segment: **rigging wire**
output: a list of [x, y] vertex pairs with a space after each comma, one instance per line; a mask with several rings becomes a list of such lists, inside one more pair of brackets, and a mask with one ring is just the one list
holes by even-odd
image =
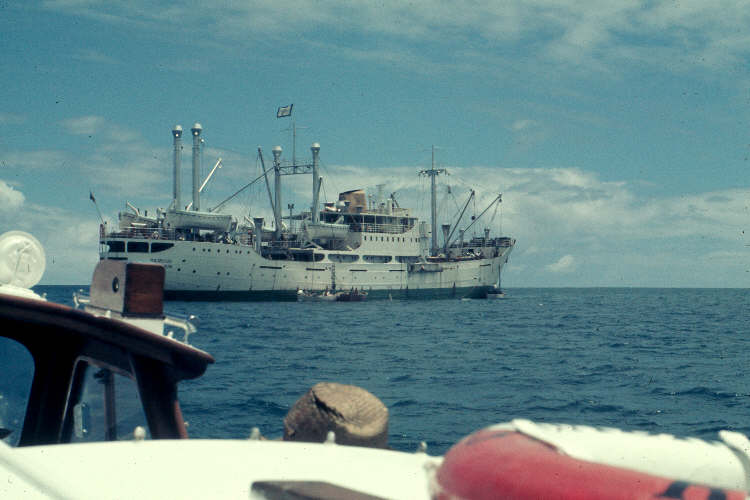
[[[321, 189], [323, 192], [323, 199], [322, 199], [324, 203], [328, 201], [327, 193], [325, 189], [325, 184], [330, 182], [335, 193], [337, 191], [337, 187], [332, 179], [334, 178], [330, 173], [326, 164], [319, 158], [319, 168], [321, 172]], [[337, 192], [341, 192], [340, 190]], [[325, 180], [325, 182], [322, 181]]]
[[[472, 223], [477, 220], [476, 212], [477, 214], [476, 205], [476, 196], [473, 201], [473, 207]], [[474, 233], [471, 234], [476, 235], [476, 230], [474, 230]]]
[[[320, 185], [323, 192], [324, 198], [323, 196], [324, 204], [326, 199], [327, 201], [327, 194], [325, 189], [325, 185], [328, 181], [327, 182], [327, 178], [324, 177], [321, 181]], [[323, 182], [323, 179], [326, 179], [326, 182]]]
[[501, 195], [500, 194], [500, 198], [497, 203], [491, 219], [489, 224], [491, 227], [495, 220], [497, 213], [500, 212], [499, 235], [500, 236], [504, 235], [503, 234], [502, 228], [503, 226], [503, 212], [500, 206], [502, 202], [502, 200]]

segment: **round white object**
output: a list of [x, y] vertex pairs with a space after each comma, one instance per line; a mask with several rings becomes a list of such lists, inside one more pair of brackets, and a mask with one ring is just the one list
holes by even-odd
[[34, 236], [22, 231], [10, 231], [0, 235], [0, 284], [26, 288], [30, 288], [39, 282], [44, 272], [46, 265], [46, 258], [43, 246]]

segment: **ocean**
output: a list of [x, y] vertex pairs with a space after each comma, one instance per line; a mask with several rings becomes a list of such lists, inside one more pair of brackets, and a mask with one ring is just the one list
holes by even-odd
[[[282, 435], [284, 416], [293, 403], [316, 382], [329, 381], [359, 385], [379, 397], [389, 409], [389, 445], [410, 452], [426, 441], [429, 454], [442, 454], [464, 436], [489, 425], [517, 418], [546, 422], [564, 422], [715, 439], [717, 430], [728, 429], [750, 434], [750, 378], [743, 375], [750, 362], [748, 309], [750, 293], [745, 289], [511, 288], [503, 300], [372, 301], [359, 303], [166, 302], [166, 313], [198, 316], [198, 332], [191, 337], [191, 344], [212, 354], [216, 360], [203, 377], [181, 384], [179, 397], [192, 438], [246, 438], [255, 426], [269, 439]], [[34, 287], [56, 302], [72, 304], [71, 295], [77, 287]]]

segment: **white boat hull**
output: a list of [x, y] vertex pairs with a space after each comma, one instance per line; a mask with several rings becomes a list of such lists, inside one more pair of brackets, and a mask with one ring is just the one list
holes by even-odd
[[0, 462], [11, 464], [0, 483], [0, 498], [113, 498], [161, 499], [170, 498], [265, 498], [254, 491], [258, 482], [279, 481], [322, 481], [351, 490], [348, 494], [372, 495], [379, 498], [412, 500], [429, 499], [429, 474], [440, 462], [440, 458], [421, 453], [407, 453], [388, 450], [328, 444], [277, 441], [192, 439], [182, 440], [126, 441], [26, 447], [12, 449], [0, 441]]
[[498, 257], [425, 264], [424, 270], [419, 266], [396, 262], [395, 258], [390, 263], [350, 262], [332, 262], [329, 255], [343, 253], [334, 251], [315, 251], [325, 257], [319, 262], [284, 260], [273, 260], [262, 257], [250, 246], [208, 242], [173, 241], [173, 247], [157, 253], [139, 252], [103, 252], [101, 257], [160, 264], [166, 268], [165, 297], [169, 299], [202, 300], [228, 299], [247, 300], [297, 300], [297, 290], [317, 291], [327, 289], [348, 290], [354, 288], [368, 292], [369, 298], [388, 298], [485, 297], [488, 290], [497, 282], [497, 278], [513, 247], [501, 248]]

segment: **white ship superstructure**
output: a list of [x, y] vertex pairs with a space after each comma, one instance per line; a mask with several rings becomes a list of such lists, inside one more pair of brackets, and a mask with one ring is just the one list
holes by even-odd
[[[463, 297], [482, 298], [499, 283], [500, 274], [516, 241], [508, 237], [491, 237], [487, 228], [483, 236], [464, 241], [464, 230], [443, 224], [443, 245], [438, 244], [435, 216], [435, 177], [444, 171], [433, 168], [420, 172], [432, 178], [432, 228], [397, 203], [393, 196], [370, 203], [362, 189], [340, 193], [337, 202], [320, 205], [319, 144], [312, 144], [312, 164], [283, 164], [280, 146], [273, 149], [274, 165], [263, 173], [274, 173], [274, 196], [269, 190], [274, 216], [274, 229], [266, 229], [263, 218], [238, 220], [217, 210], [227, 201], [210, 210], [201, 210], [200, 193], [207, 180], [200, 184], [200, 123], [191, 128], [193, 140], [193, 199], [186, 209], [181, 208], [181, 171], [182, 129], [178, 124], [173, 131], [174, 148], [173, 201], [167, 210], [158, 209], [156, 217], [147, 217], [134, 208], [119, 214], [119, 228], [111, 232], [103, 225], [100, 232], [101, 258], [161, 264], [165, 267], [165, 298], [191, 300], [296, 300], [298, 290], [363, 290], [371, 298], [422, 298]], [[282, 221], [281, 175], [312, 174], [312, 210], [294, 215], [294, 231]], [[501, 203], [499, 194], [493, 203]]]

